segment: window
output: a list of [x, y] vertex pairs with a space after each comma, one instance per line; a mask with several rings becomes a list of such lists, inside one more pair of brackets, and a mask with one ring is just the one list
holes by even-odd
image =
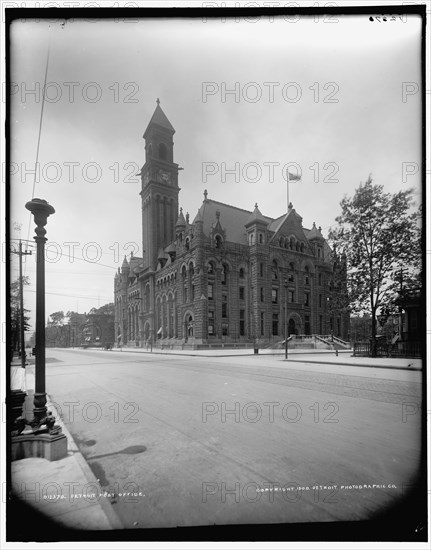
[[188, 302], [187, 301], [187, 286], [184, 286], [184, 303]]
[[213, 335], [214, 333], [214, 311], [210, 310], [208, 312], [208, 335]]
[[319, 286], [322, 286], [322, 275], [323, 274], [319, 273], [318, 278], [318, 282]]
[[245, 298], [245, 287], [241, 286], [239, 288], [239, 298], [240, 300], [244, 300]]
[[240, 268], [239, 273], [239, 278], [242, 279], [244, 278], [245, 273], [243, 268]]
[[293, 290], [289, 290], [289, 302], [291, 303], [295, 302], [295, 291]]
[[162, 160], [166, 160], [167, 158], [167, 148], [165, 144], [164, 143], [160, 143], [159, 146], [159, 158]]
[[194, 301], [195, 297], [195, 285], [193, 284], [191, 284], [191, 290], [190, 297], [191, 301]]
[[278, 278], [278, 265], [276, 260], [273, 260], [272, 265], [272, 278], [273, 280], [277, 280]]
[[277, 304], [278, 302], [278, 289], [273, 288], [272, 291], [272, 302], [273, 304]]
[[264, 267], [263, 263], [260, 263], [260, 276], [263, 277], [264, 275]]
[[251, 246], [254, 245], [254, 235], [252, 232], [249, 236], [249, 243]]
[[185, 241], [185, 249], [188, 251], [190, 247], [190, 239], [187, 237]]
[[220, 249], [222, 244], [222, 240], [221, 236], [217, 234], [215, 237], [215, 248]]
[[303, 242], [302, 242], [300, 246], [300, 250], [303, 254], [305, 246]]
[[213, 274], [214, 272], [214, 268], [212, 263], [209, 263], [208, 266], [208, 274]]
[[307, 265], [305, 268], [304, 283], [307, 285], [311, 284], [310, 283], [309, 268]]
[[309, 306], [310, 304], [310, 296], [309, 292], [306, 292], [305, 295], [304, 304], [305, 306]]
[[223, 318], [227, 318], [227, 294], [223, 294], [222, 297], [222, 316]]
[[264, 312], [261, 312], [260, 315], [260, 330], [261, 336], [264, 336]]
[[221, 281], [222, 285], [226, 285], [227, 283], [227, 275], [228, 269], [227, 265], [223, 265], [221, 273]]
[[322, 305], [322, 296], [323, 295], [319, 294], [319, 306], [321, 309]]
[[260, 301], [263, 302], [264, 302], [264, 288], [262, 287], [260, 287]]
[[278, 314], [273, 314], [272, 319], [272, 334], [274, 335], [278, 335]]
[[213, 284], [208, 284], [208, 290], [207, 292], [208, 296], [208, 300], [213, 300]]
[[318, 258], [321, 258], [321, 249], [319, 246], [317, 249], [317, 254]]
[[228, 334], [228, 323], [222, 323], [222, 334], [223, 336], [227, 336]]
[[259, 244], [263, 244], [264, 240], [263, 238], [263, 234], [261, 233], [259, 233]]
[[245, 334], [245, 311], [246, 310], [242, 309], [240, 311], [240, 322], [239, 324], [240, 336], [244, 336]]

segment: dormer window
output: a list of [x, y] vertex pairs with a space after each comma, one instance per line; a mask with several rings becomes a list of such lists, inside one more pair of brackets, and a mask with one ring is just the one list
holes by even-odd
[[222, 245], [222, 238], [218, 233], [215, 237], [215, 247], [216, 249], [220, 249]]

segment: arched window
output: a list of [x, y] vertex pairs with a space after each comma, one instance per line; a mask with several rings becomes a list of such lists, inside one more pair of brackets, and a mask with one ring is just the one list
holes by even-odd
[[309, 285], [310, 284], [309, 267], [307, 266], [306, 265], [305, 270], [304, 281], [305, 285]]
[[166, 160], [167, 158], [167, 148], [165, 144], [164, 143], [160, 143], [159, 146], [158, 151], [159, 149], [159, 158], [162, 160]]
[[254, 235], [252, 232], [249, 236], [249, 243], [251, 246], [254, 245]]
[[185, 245], [184, 245], [186, 250], [188, 251], [190, 248], [190, 240], [188, 236], [185, 241]]
[[227, 284], [228, 270], [228, 266], [225, 264], [223, 264], [221, 274], [221, 282], [224, 286], [225, 285]]
[[190, 277], [193, 277], [194, 275], [194, 267], [192, 262], [189, 267], [189, 271]]
[[242, 279], [244, 278], [245, 273], [243, 268], [240, 268], [239, 273], [239, 278]]
[[277, 280], [278, 278], [278, 265], [276, 260], [274, 259], [272, 263], [272, 280]]
[[305, 247], [305, 246], [303, 242], [302, 242], [300, 246], [300, 250], [303, 254]]
[[322, 275], [323, 274], [319, 273], [318, 278], [318, 283], [320, 287], [322, 284]]
[[293, 282], [294, 280], [294, 265], [291, 261], [289, 264], [289, 269], [288, 280], [289, 282]]
[[259, 233], [259, 244], [263, 244], [264, 240], [264, 237], [262, 233]]
[[295, 242], [294, 237], [291, 237], [290, 240], [290, 249], [293, 250], [294, 250], [295, 246]]
[[221, 248], [222, 242], [222, 238], [218, 233], [215, 237], [215, 248], [217, 248], [217, 249]]
[[186, 268], [187, 267], [183, 266], [182, 271], [182, 276], [185, 280], [186, 276]]

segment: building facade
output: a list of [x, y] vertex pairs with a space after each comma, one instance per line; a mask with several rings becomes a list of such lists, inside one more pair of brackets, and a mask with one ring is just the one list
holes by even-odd
[[115, 332], [117, 345], [182, 344], [197, 345], [246, 342], [267, 345], [283, 341], [286, 328], [289, 335], [332, 335], [348, 339], [349, 314], [340, 297], [346, 295], [345, 263], [335, 257], [316, 224], [310, 229], [303, 228], [302, 219], [290, 203], [286, 213], [275, 219], [262, 215], [257, 204], [249, 211], [211, 199], [205, 190], [202, 204], [192, 221], [179, 208], [178, 164], [174, 163], [173, 127], [158, 103], [143, 137], [145, 141], [145, 163], [141, 170], [142, 235], [143, 256], [125, 259], [115, 276]]

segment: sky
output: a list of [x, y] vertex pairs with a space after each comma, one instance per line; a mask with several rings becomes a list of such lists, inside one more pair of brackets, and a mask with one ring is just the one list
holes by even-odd
[[[17, 21], [11, 28], [11, 118], [10, 122], [11, 184], [10, 214], [12, 246], [17, 246], [17, 239], [28, 239], [33, 255], [24, 258], [24, 272], [31, 280], [25, 291], [25, 307], [30, 310], [34, 329], [35, 283], [34, 223], [24, 204], [34, 196], [46, 200], [57, 210], [47, 223], [46, 282], [46, 314], [61, 310], [85, 312], [113, 301], [114, 275], [126, 254], [142, 255], [140, 188], [138, 173], [145, 161], [143, 134], [159, 99], [162, 108], [175, 129], [173, 158], [183, 169], [179, 174], [180, 204], [193, 220], [207, 188], [208, 198], [249, 210], [257, 203], [263, 215], [275, 218], [287, 212], [286, 169], [301, 172], [301, 182], [291, 182], [288, 196], [308, 229], [315, 221], [326, 237], [338, 214], [343, 196], [351, 196], [371, 172], [374, 182], [383, 185], [386, 192], [394, 193], [406, 188], [415, 188], [415, 209], [421, 202], [421, 103], [420, 56], [421, 20], [413, 15], [384, 24], [364, 16], [334, 16], [331, 21], [306, 15], [295, 19], [261, 17], [259, 21], [180, 19]], [[41, 128], [36, 182], [34, 175], [48, 50], [47, 86]], [[12, 256], [11, 281], [18, 276], [17, 256]]]

